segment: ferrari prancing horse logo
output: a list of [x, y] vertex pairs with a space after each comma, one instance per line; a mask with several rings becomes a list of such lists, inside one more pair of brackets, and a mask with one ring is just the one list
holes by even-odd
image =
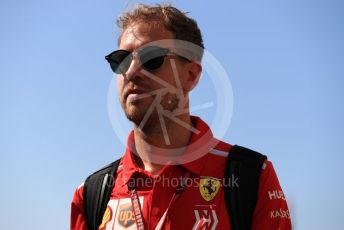
[[219, 190], [221, 184], [219, 179], [214, 178], [210, 177], [205, 177], [200, 179], [200, 184], [199, 186], [200, 192], [202, 196], [206, 201], [210, 201], [211, 200], [215, 197]]

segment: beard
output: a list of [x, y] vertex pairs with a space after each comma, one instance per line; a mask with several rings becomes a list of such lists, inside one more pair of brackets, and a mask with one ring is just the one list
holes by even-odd
[[161, 116], [165, 121], [165, 125], [169, 126], [168, 125], [170, 119], [163, 114], [162, 115], [163, 110], [167, 111], [171, 113], [178, 111], [179, 99], [177, 95], [168, 93], [161, 97], [160, 101], [156, 100], [157, 95], [152, 96], [145, 98], [129, 102], [128, 101], [121, 103], [125, 114], [129, 121], [133, 122], [136, 126], [141, 128], [145, 133], [150, 133], [158, 131], [161, 131], [161, 124], [159, 116]]
[[138, 101], [131, 102], [127, 102], [123, 104], [122, 103], [122, 107], [126, 116], [128, 120], [132, 122], [137, 126], [139, 126], [142, 121], [147, 113], [147, 111], [152, 102], [148, 103], [144, 103], [142, 100], [138, 100]]

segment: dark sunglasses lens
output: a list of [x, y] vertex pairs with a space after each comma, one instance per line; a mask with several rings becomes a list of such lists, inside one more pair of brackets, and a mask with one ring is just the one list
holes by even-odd
[[139, 52], [140, 58], [140, 60], [144, 68], [148, 70], [154, 70], [159, 68], [163, 64], [165, 56], [166, 56], [169, 51], [168, 49], [152, 46], [144, 48]]
[[108, 60], [110, 64], [111, 68], [115, 73], [120, 74], [125, 73], [128, 69], [130, 65], [132, 58], [128, 55], [131, 55], [131, 53], [127, 51], [123, 50], [119, 50], [117, 51], [116, 51], [110, 55]]

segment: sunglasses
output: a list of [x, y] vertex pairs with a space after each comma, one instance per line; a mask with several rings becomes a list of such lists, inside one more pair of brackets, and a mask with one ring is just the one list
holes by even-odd
[[181, 58], [189, 62], [190, 60], [173, 52], [169, 49], [156, 46], [148, 46], [136, 51], [132, 52], [125, 50], [118, 50], [111, 53], [104, 58], [109, 62], [111, 68], [114, 72], [118, 74], [122, 74], [126, 72], [129, 68], [133, 59], [134, 55], [138, 56], [142, 66], [145, 70], [150, 71], [155, 70], [161, 67], [164, 62], [166, 56], [173, 55]]

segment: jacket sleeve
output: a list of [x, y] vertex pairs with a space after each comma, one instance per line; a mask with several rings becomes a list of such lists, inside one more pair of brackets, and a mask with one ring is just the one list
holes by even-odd
[[292, 229], [290, 215], [286, 199], [282, 190], [276, 174], [272, 164], [270, 161], [265, 161], [260, 178], [260, 182], [258, 192], [258, 196], [257, 205], [253, 217], [253, 222], [252, 229], [255, 230], [265, 229], [268, 230], [273, 230], [277, 229], [286, 230]]
[[73, 199], [71, 205], [71, 216], [70, 229], [73, 230], [87, 230], [87, 227], [84, 214], [83, 201], [83, 184], [81, 184], [76, 190], [74, 194]]

